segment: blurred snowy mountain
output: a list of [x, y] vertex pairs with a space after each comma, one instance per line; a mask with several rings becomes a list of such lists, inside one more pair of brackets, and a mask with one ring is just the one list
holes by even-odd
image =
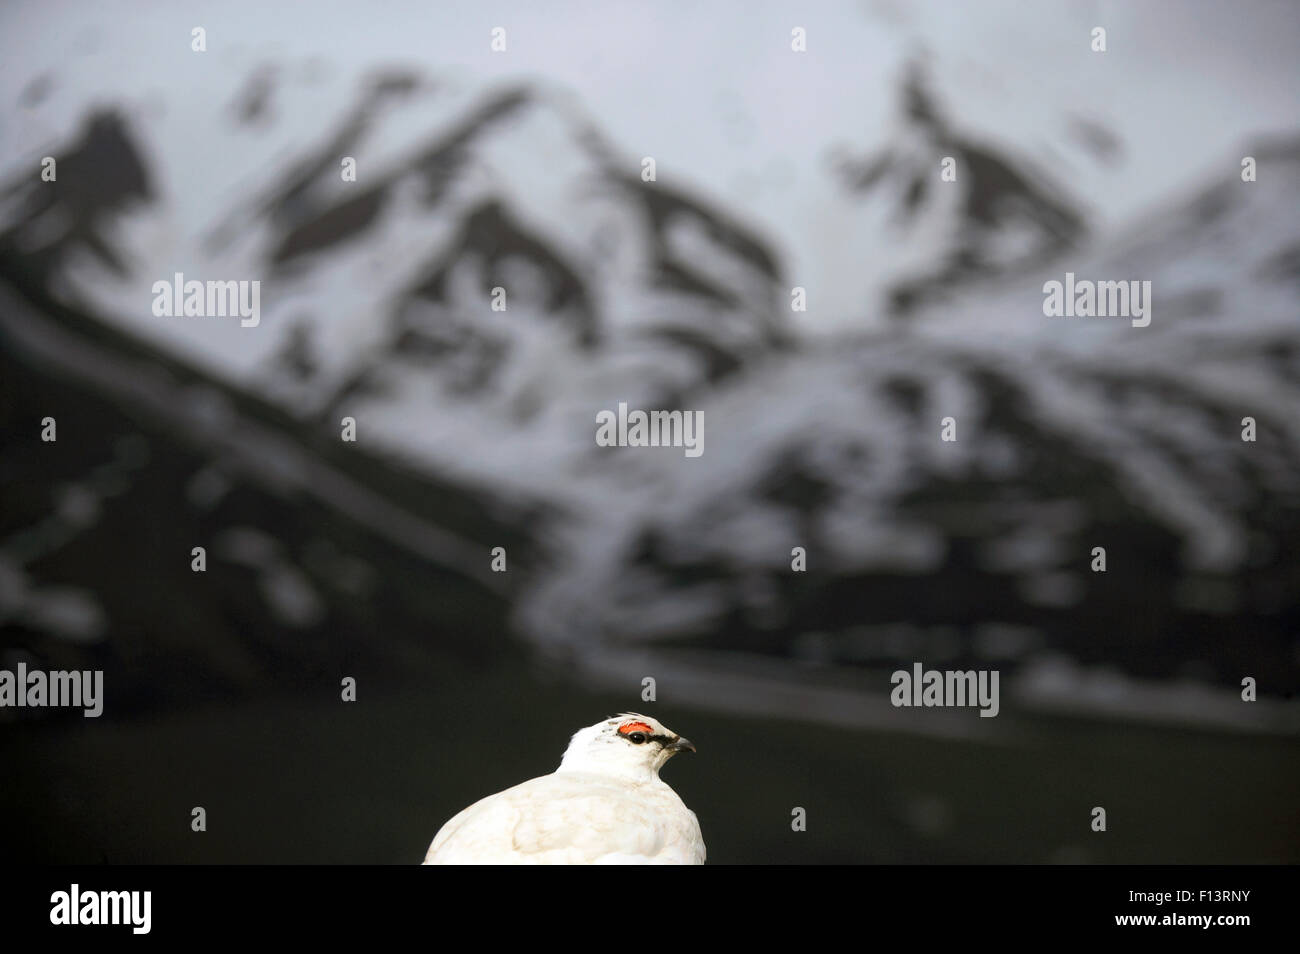
[[[208, 590], [204, 651], [232, 688], [328, 656], [329, 644], [284, 638], [293, 629], [375, 652], [398, 667], [433, 643], [480, 656], [508, 630], [545, 661], [621, 685], [672, 670], [681, 696], [738, 709], [751, 706], [857, 724], [899, 724], [883, 699], [897, 663], [1000, 667], [1013, 678], [1016, 704], [1295, 731], [1300, 657], [1300, 136], [1242, 143], [1259, 164], [1258, 182], [1242, 183], [1236, 154], [1216, 155], [1218, 175], [1126, 228], [1100, 227], [1049, 159], [958, 121], [916, 63], [888, 93], [893, 130], [878, 148], [839, 148], [810, 189], [835, 200], [823, 223], [838, 253], [813, 271], [751, 208], [693, 184], [689, 171], [660, 161], [656, 182], [642, 180], [642, 154], [607, 133], [574, 95], [546, 83], [460, 84], [396, 67], [374, 72], [333, 112], [277, 126], [298, 88], [264, 67], [200, 112], [221, 119], [180, 153], [145, 115], [120, 104], [83, 106], [77, 128], [46, 148], [59, 157], [57, 185], [11, 171], [0, 197], [6, 432], [25, 432], [48, 411], [32, 397], [47, 375], [75, 394], [58, 417], [65, 474], [54, 481], [19, 443], [4, 448], [6, 508], [0, 541], [0, 614], [14, 644], [38, 653], [115, 652], [139, 666], [174, 665], [192, 651], [183, 632], [165, 649], [147, 635], [193, 614], [192, 604], [137, 617], [150, 580], [103, 573], [70, 552], [90, 538], [126, 533], [146, 553], [161, 531], [118, 526], [103, 502], [130, 493], [181, 555], [199, 538], [257, 582], [257, 596]], [[618, 405], [703, 411], [705, 454], [596, 447], [595, 414]], [[1153, 323], [1044, 317], [1043, 283], [1065, 275], [1153, 282]], [[193, 279], [262, 281], [261, 323], [153, 316], [151, 286], [179, 271]], [[1092, 150], [1100, 177], [1123, 149], [1102, 124], [1063, 120], [1057, 149]], [[790, 308], [793, 286], [835, 305], [820, 326]], [[1255, 675], [1270, 703], [1243, 712], [1233, 687]], [[511, 551], [509, 585], [485, 573], [493, 545]], [[337, 441], [342, 417], [357, 419], [358, 445]], [[807, 549], [808, 572], [790, 573], [791, 548]], [[1108, 572], [1089, 571], [1094, 546], [1108, 549]], [[169, 585], [193, 589], [182, 556]], [[940, 421], [955, 418], [959, 440], [940, 442]], [[957, 181], [940, 181], [942, 157], [956, 159]], [[1255, 443], [1239, 438], [1245, 416], [1259, 422]], [[342, 157], [356, 159], [357, 182], [339, 176]], [[490, 307], [496, 286], [507, 289], [507, 310]]]

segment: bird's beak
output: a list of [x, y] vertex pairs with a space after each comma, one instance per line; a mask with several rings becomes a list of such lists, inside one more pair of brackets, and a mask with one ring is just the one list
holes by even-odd
[[676, 740], [666, 747], [668, 751], [674, 754], [684, 751], [689, 751], [693, 753], [697, 751], [693, 743], [679, 736]]

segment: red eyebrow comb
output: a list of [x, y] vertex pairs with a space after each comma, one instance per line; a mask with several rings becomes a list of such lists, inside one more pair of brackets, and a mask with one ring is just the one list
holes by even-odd
[[653, 735], [654, 731], [650, 726], [642, 722], [629, 722], [619, 727], [618, 734], [627, 734], [638, 731]]

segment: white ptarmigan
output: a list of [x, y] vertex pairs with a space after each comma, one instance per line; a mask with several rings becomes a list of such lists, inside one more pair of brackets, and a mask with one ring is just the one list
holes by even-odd
[[676, 752], [695, 751], [694, 745], [652, 718], [634, 713], [626, 713], [575, 732], [556, 772], [535, 778], [475, 802], [448, 821], [434, 837], [423, 864], [704, 864], [706, 851], [697, 817], [659, 776], [660, 769]]

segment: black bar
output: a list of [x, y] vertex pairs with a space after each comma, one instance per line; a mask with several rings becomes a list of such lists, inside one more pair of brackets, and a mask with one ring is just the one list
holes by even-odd
[[[431, 946], [453, 941], [467, 918], [497, 933], [492, 911], [523, 929], [534, 911], [539, 943], [569, 921], [576, 932], [618, 931], [619, 912], [628, 913], [627, 892], [646, 892], [660, 914], [668, 897], [682, 906], [681, 930], [695, 917], [745, 928], [746, 914], [758, 930], [776, 916], [821, 932], [829, 921], [850, 919], [858, 937], [922, 929], [926, 940], [944, 937], [1022, 938], [1131, 937], [1136, 943], [1206, 936], [1227, 944], [1286, 931], [1295, 921], [1296, 868], [1285, 866], [988, 866], [888, 866], [832, 871], [813, 881], [791, 868], [727, 871], [688, 880], [644, 872], [603, 872], [595, 878], [537, 880], [534, 876], [405, 867], [100, 867], [35, 868], [0, 900], [0, 917], [7, 938], [72, 939], [94, 943], [102, 939], [235, 941], [291, 935], [296, 943], [338, 943], [344, 938], [425, 938]], [[149, 932], [136, 934], [133, 925], [51, 924], [55, 892], [70, 893], [75, 883], [83, 906], [88, 892], [149, 891]], [[670, 931], [674, 926], [655, 913], [650, 924], [624, 925], [630, 942], [646, 929]]]

